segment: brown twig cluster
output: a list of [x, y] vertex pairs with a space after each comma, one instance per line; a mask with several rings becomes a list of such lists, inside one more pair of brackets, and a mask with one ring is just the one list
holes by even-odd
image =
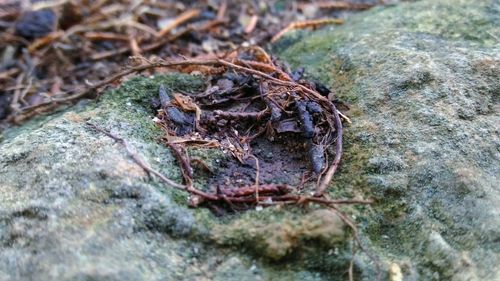
[[[276, 132], [289, 130], [290, 123], [298, 123], [302, 128], [304, 139], [308, 143], [315, 172], [323, 176], [317, 187], [315, 196], [319, 197], [323, 195], [337, 168], [342, 154], [342, 127], [341, 114], [327, 97], [328, 93], [320, 93], [312, 82], [298, 79], [286, 70], [281, 69], [270, 60], [269, 56], [261, 48], [255, 48], [257, 60], [247, 60], [239, 58], [236, 52], [223, 58], [204, 60], [192, 60], [170, 61], [158, 60], [153, 62], [145, 60], [140, 65], [131, 67], [107, 79], [84, 90], [65, 98], [51, 100], [23, 109], [22, 117], [37, 114], [39, 110], [56, 107], [60, 103], [70, 102], [92, 94], [96, 91], [130, 74], [154, 68], [173, 68], [181, 71], [185, 68], [192, 70], [193, 66], [209, 68], [239, 73], [258, 80], [259, 90], [253, 97], [244, 97], [243, 99], [259, 99], [266, 107], [255, 112], [235, 112], [216, 110], [202, 121], [208, 126], [218, 121], [235, 122], [243, 120], [248, 120], [265, 124], [264, 128], [271, 128], [268, 133], [272, 134]], [[212, 106], [223, 101], [237, 101], [239, 96], [210, 94], [200, 95], [198, 103], [204, 106]], [[335, 154], [334, 159], [329, 166], [323, 164], [328, 146], [335, 146]], [[168, 114], [170, 110], [166, 109], [166, 120], [176, 125], [175, 118]], [[197, 111], [197, 104], [191, 104], [193, 110]], [[259, 135], [266, 132], [259, 130]], [[200, 118], [197, 112], [196, 120]], [[252, 137], [245, 140], [250, 142]], [[173, 107], [170, 111], [178, 108]], [[202, 128], [202, 132], [207, 130]]]
[[290, 29], [322, 26], [339, 21], [331, 19], [339, 15], [336, 11], [362, 9], [369, 6], [356, 4], [352, 1], [336, 1], [332, 4], [325, 2], [305, 1], [297, 4], [287, 3], [283, 9], [274, 9], [275, 1], [234, 2], [225, 0], [184, 2], [169, 0], [154, 1], [150, 0], [142, 1], [121, 0], [117, 1], [91, 1], [73, 0], [55, 1], [5, 0], [0, 6], [0, 102], [0, 120], [7, 118], [12, 122], [18, 122], [35, 115], [52, 110], [56, 107], [45, 104], [53, 100], [57, 103], [93, 85], [92, 81], [99, 81], [120, 70], [123, 61], [130, 55], [136, 56], [174, 58], [181, 56], [201, 58], [223, 53], [241, 44], [253, 44], [265, 46], [276, 33], [275, 40]]
[[[328, 97], [329, 91], [320, 93], [316, 84], [303, 79], [272, 60], [269, 55], [259, 48], [250, 48], [242, 52], [235, 52], [223, 58], [207, 61], [186, 61], [176, 66], [193, 65], [215, 68], [218, 72], [223, 71], [214, 78], [216, 86], [210, 87], [204, 94], [191, 97], [177, 98], [171, 102], [164, 88], [160, 89], [161, 111], [159, 117], [168, 135], [181, 135], [194, 133], [204, 138], [211, 138], [221, 143], [224, 139], [229, 141], [226, 148], [239, 160], [252, 156], [250, 142], [257, 137], [264, 135], [271, 139], [277, 134], [299, 131], [304, 143], [306, 143], [313, 169], [319, 178], [314, 197], [322, 197], [338, 166], [342, 155], [342, 121], [338, 110]], [[326, 160], [330, 145], [335, 148], [333, 160], [328, 164]], [[185, 164], [185, 175], [191, 175], [188, 161], [180, 161]], [[212, 108], [216, 106], [225, 109], [206, 110], [202, 112], [200, 108]], [[160, 65], [164, 66], [173, 63], [161, 62]], [[228, 136], [228, 132], [234, 132], [235, 136]], [[232, 106], [223, 106], [230, 101]], [[193, 182], [188, 177], [185, 182]], [[255, 184], [260, 185], [257, 178]], [[259, 189], [255, 188], [257, 194]]]
[[[301, 71], [291, 71], [273, 59], [262, 48], [252, 47], [228, 54], [224, 57], [205, 60], [151, 61], [138, 59], [141, 63], [113, 76], [95, 86], [92, 90], [96, 90], [129, 74], [159, 67], [191, 72], [196, 71], [207, 73], [210, 84], [204, 92], [191, 95], [176, 94], [161, 86], [158, 90], [159, 105], [156, 121], [165, 131], [164, 141], [172, 151], [179, 164], [184, 181], [182, 184], [169, 179], [149, 166], [129, 145], [125, 140], [94, 125], [88, 125], [122, 143], [132, 157], [148, 174], [156, 176], [167, 185], [190, 193], [189, 204], [193, 205], [224, 203], [234, 210], [240, 206], [301, 205], [311, 203], [323, 205], [336, 211], [344, 222], [352, 229], [357, 246], [372, 258], [378, 267], [378, 262], [362, 245], [356, 225], [349, 217], [336, 207], [342, 204], [372, 204], [372, 200], [343, 199], [332, 200], [325, 197], [325, 192], [339, 164], [342, 153], [342, 136], [343, 130], [341, 114], [331, 100], [333, 94], [322, 85], [302, 79]], [[278, 134], [294, 133], [299, 136], [308, 147], [311, 166], [318, 176], [318, 183], [313, 196], [301, 194], [297, 189], [285, 183], [261, 183], [259, 175], [259, 159], [252, 154], [251, 143], [254, 139], [261, 137], [272, 139]], [[216, 186], [210, 190], [196, 188], [194, 184], [192, 160], [189, 156], [186, 149], [191, 143], [224, 149], [241, 162], [246, 158], [254, 158], [256, 165], [255, 183], [239, 186]], [[91, 90], [78, 93], [79, 96], [88, 95]], [[348, 274], [353, 277], [352, 262]], [[328, 151], [330, 147], [334, 148], [332, 153]]]
[[[55, 99], [24, 109], [22, 116], [27, 116], [47, 107], [51, 108], [63, 103], [82, 98], [130, 74], [154, 68], [173, 68], [181, 71], [186, 68], [192, 70], [192, 66], [209, 68], [239, 73], [256, 80], [259, 87], [258, 93], [254, 92], [254, 96], [240, 97], [245, 100], [252, 99], [258, 99], [265, 107], [257, 111], [249, 112], [242, 111], [237, 112], [214, 110], [210, 116], [206, 116], [202, 122], [206, 126], [213, 125], [220, 121], [232, 123], [245, 120], [264, 124], [263, 128], [271, 129], [267, 133], [272, 134], [277, 132], [290, 130], [290, 124], [300, 124], [304, 138], [309, 147], [312, 165], [321, 178], [315, 192], [315, 197], [322, 197], [338, 166], [342, 155], [342, 127], [341, 114], [327, 97], [328, 93], [319, 93], [314, 84], [296, 77], [288, 70], [284, 70], [277, 66], [261, 48], [253, 48], [254, 60], [240, 59], [237, 52], [230, 54], [225, 58], [220, 58], [205, 60], [192, 60], [170, 61], [158, 60], [153, 62], [142, 59], [142, 64], [131, 67], [97, 84], [91, 86], [85, 90], [62, 99]], [[200, 106], [212, 106], [223, 101], [238, 101], [238, 95], [226, 95], [206, 93], [197, 98]], [[180, 111], [176, 106], [164, 110], [166, 118], [161, 118], [175, 125], [179, 125], [171, 111]], [[326, 153], [330, 146], [335, 146], [335, 154], [333, 160], [329, 165], [325, 165]], [[208, 128], [203, 128], [196, 124], [201, 133], [206, 132]], [[194, 103], [190, 105], [195, 112], [198, 107]], [[246, 142], [251, 141], [253, 137], [243, 138]], [[266, 129], [260, 130], [258, 134], [266, 133]], [[239, 147], [245, 146], [238, 139]], [[233, 90], [224, 88], [222, 92], [227, 91]], [[249, 156], [242, 152], [242, 157]], [[200, 118], [197, 112], [196, 120]]]
[[343, 24], [344, 21], [342, 19], [330, 18], [326, 18], [324, 19], [311, 20], [291, 22], [293, 23], [291, 23], [275, 35], [272, 37], [271, 42], [275, 42], [279, 40], [281, 38], [288, 32], [295, 29], [316, 28], [321, 26], [333, 24]]
[[[316, 203], [330, 208], [336, 212], [344, 223], [352, 230], [355, 243], [362, 251], [366, 253], [375, 264], [377, 271], [377, 276], [376, 280], [380, 280], [380, 264], [377, 258], [364, 247], [359, 235], [359, 232], [355, 222], [346, 214], [336, 207], [343, 204], [372, 204], [373, 200], [354, 200], [346, 199], [330, 200], [316, 197], [293, 195], [287, 194], [293, 190], [290, 186], [282, 184], [275, 184], [246, 186], [235, 189], [219, 189], [216, 194], [206, 193], [194, 188], [190, 182], [186, 185], [180, 184], [166, 177], [160, 172], [152, 168], [134, 149], [126, 140], [92, 123], [87, 123], [87, 126], [108, 136], [123, 145], [134, 161], [149, 175], [154, 175], [168, 186], [185, 191], [191, 194], [189, 202], [191, 206], [197, 206], [207, 200], [211, 202], [225, 202], [231, 205], [239, 203], [252, 203], [256, 201], [250, 197], [254, 194], [259, 202], [264, 206], [280, 204], [299, 204]], [[353, 280], [354, 273], [353, 269], [354, 265], [353, 262], [356, 251], [353, 245], [353, 254], [348, 271], [349, 280]], [[269, 192], [273, 196], [266, 196]], [[264, 196], [259, 198], [259, 193]]]

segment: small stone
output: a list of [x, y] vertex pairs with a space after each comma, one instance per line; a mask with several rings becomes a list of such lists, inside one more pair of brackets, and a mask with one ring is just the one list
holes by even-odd
[[400, 266], [396, 263], [391, 263], [389, 267], [389, 281], [403, 281], [403, 275]]
[[29, 40], [42, 37], [46, 35], [55, 29], [56, 21], [56, 15], [52, 10], [48, 9], [44, 9], [37, 11], [31, 11], [26, 13], [21, 16], [15, 25], [15, 30], [16, 34]]

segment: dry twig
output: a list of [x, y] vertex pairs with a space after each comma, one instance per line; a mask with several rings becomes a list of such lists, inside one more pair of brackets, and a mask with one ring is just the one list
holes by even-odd
[[275, 35], [272, 37], [271, 42], [275, 42], [279, 40], [283, 35], [290, 31], [294, 29], [303, 29], [312, 27], [315, 28], [319, 26], [327, 25], [332, 24], [343, 24], [344, 21], [342, 19], [326, 18], [328, 19], [310, 20], [295, 22], [291, 23]]
[[201, 11], [197, 9], [193, 9], [185, 12], [181, 14], [176, 18], [171, 23], [164, 27], [159, 31], [157, 36], [160, 37], [164, 36], [170, 33], [173, 29], [182, 24], [200, 15]]

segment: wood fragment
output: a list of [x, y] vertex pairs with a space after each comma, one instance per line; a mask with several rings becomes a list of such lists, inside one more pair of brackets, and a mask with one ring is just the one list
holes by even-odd
[[215, 110], [214, 113], [215, 117], [219, 119], [234, 120], [241, 120], [250, 119], [258, 121], [260, 120], [270, 112], [268, 110], [264, 110], [259, 112], [231, 112], [227, 111]]
[[36, 39], [35, 41], [28, 46], [28, 51], [31, 53], [42, 47], [50, 44], [54, 41], [62, 37], [64, 33], [65, 32], [59, 31], [54, 31], [41, 38]]
[[138, 41], [134, 39], [136, 38], [131, 37], [130, 39], [129, 37], [129, 43], [131, 52], [133, 56], [140, 56], [142, 52], [137, 42]]
[[[5, 71], [0, 72], [0, 80], [6, 80], [13, 79], [12, 77], [20, 73], [18, 72], [21, 72], [21, 69], [17, 68], [12, 68]], [[7, 89], [3, 89], [6, 91], [7, 91]]]
[[261, 98], [262, 98], [271, 112], [271, 116], [270, 121], [273, 122], [277, 122], [281, 119], [282, 115], [282, 113], [281, 109], [277, 106], [275, 102], [266, 95], [269, 91], [268, 83], [266, 82], [261, 82], [259, 85], [259, 89]]
[[313, 6], [322, 9], [348, 10], [363, 10], [368, 9], [374, 6], [375, 5], [370, 4], [360, 3], [353, 3], [345, 1], [339, 1], [335, 0], [337, 1], [316, 1], [313, 3], [299, 3], [298, 8], [302, 10], [303, 10], [309, 6]]
[[88, 39], [92, 41], [104, 41], [108, 40], [113, 41], [125, 41], [123, 42], [129, 41], [129, 36], [110, 32], [94, 32], [90, 31], [84, 33], [83, 36]]
[[201, 12], [201, 10], [197, 9], [193, 9], [186, 11], [181, 14], [174, 19], [171, 23], [164, 27], [159, 31], [158, 32], [157, 37], [162, 37], [170, 33], [173, 29], [182, 24], [190, 20], [199, 16]]
[[254, 14], [251, 18], [247, 26], [245, 27], [244, 32], [247, 34], [249, 34], [253, 32], [257, 24], [259, 18], [258, 15]]
[[336, 147], [334, 160], [328, 169], [322, 181], [316, 190], [314, 196], [319, 197], [323, 196], [325, 191], [330, 183], [332, 179], [334, 174], [337, 169], [341, 159], [342, 153], [343, 129], [341, 120], [337, 110], [333, 104], [331, 104], [337, 131]]
[[17, 77], [16, 82], [17, 88], [14, 92], [10, 105], [10, 109], [14, 114], [19, 111], [20, 111], [20, 107], [19, 102], [21, 94], [21, 89], [24, 89], [20, 87], [22, 82], [25, 77], [25, 75], [26, 74], [22, 73]]
[[[143, 52], [149, 52], [157, 49], [163, 46], [169, 42], [174, 41], [179, 38], [193, 30], [189, 27], [169, 37], [163, 37], [153, 43], [142, 46], [141, 48]], [[131, 52], [130, 46], [125, 46], [127, 47], [122, 47], [117, 49], [98, 53], [93, 53], [90, 58], [93, 60], [101, 60], [110, 58], [116, 56], [127, 54]], [[128, 42], [128, 36], [127, 39]]]
[[225, 16], [227, 8], [227, 0], [222, 0], [218, 10], [217, 13], [216, 19], [219, 20], [223, 20]]
[[[288, 185], [284, 184], [262, 184], [258, 185], [254, 185], [246, 186], [235, 188], [220, 188], [219, 191], [222, 194], [228, 197], [241, 197], [250, 196], [256, 194], [280, 194], [284, 195], [292, 191], [292, 187]], [[256, 201], [260, 201], [258, 195], [255, 196]]]
[[332, 24], [343, 24], [345, 20], [333, 18], [327, 18], [325, 19], [312, 20], [300, 21], [291, 23], [275, 35], [272, 37], [271, 42], [273, 43], [279, 40], [285, 34], [290, 31], [294, 29], [303, 29], [311, 27], [315, 27]]
[[173, 153], [178, 162], [179, 162], [184, 179], [186, 184], [188, 185], [192, 185], [193, 179], [193, 170], [190, 164], [190, 160], [189, 157], [182, 147], [178, 144], [167, 143], [167, 144], [171, 149], [174, 153]]

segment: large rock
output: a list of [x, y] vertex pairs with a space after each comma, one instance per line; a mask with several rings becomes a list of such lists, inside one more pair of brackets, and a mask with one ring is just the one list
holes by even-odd
[[399, 264], [408, 280], [500, 280], [500, 144], [499, 140], [500, 50], [500, 3], [496, 1], [446, 1], [442, 0], [401, 4], [393, 7], [380, 8], [354, 17], [345, 25], [314, 33], [299, 32], [284, 39], [278, 45], [282, 56], [294, 66], [305, 66], [311, 75], [332, 85], [338, 97], [352, 104], [353, 124], [346, 129], [348, 136], [346, 156], [335, 186], [342, 190], [363, 190], [379, 199], [363, 229], [373, 248], [387, 263], [392, 262]]
[[[497, 1], [429, 0], [379, 8], [354, 16], [343, 26], [312, 33], [299, 32], [285, 38], [276, 46], [281, 56], [295, 66], [305, 66], [309, 74], [332, 85], [339, 97], [350, 104], [353, 124], [347, 128], [345, 158], [330, 190], [332, 197], [372, 196], [378, 199], [374, 207], [344, 209], [357, 219], [365, 246], [380, 259], [383, 273], [397, 281], [400, 270], [407, 280], [500, 280], [500, 217], [498, 111], [500, 49], [498, 45], [499, 6]], [[352, 244], [344, 240], [348, 234], [334, 212], [320, 209], [274, 208], [217, 218], [206, 209], [186, 208], [186, 194], [173, 190], [150, 178], [135, 164], [121, 145], [84, 124], [89, 121], [125, 138], [155, 168], [174, 180], [180, 181], [181, 175], [169, 150], [157, 141], [162, 133], [151, 120], [150, 99], [157, 94], [159, 84], [187, 92], [197, 91], [204, 82], [191, 76], [172, 75], [133, 79], [117, 90], [108, 92], [97, 102], [83, 101], [75, 107], [6, 131], [0, 143], [0, 280], [266, 280], [346, 280]], [[358, 251], [354, 261], [357, 279], [374, 280], [375, 266], [366, 255]], [[220, 154], [203, 151], [198, 154], [210, 165]]]
[[[270, 280], [275, 279], [318, 280], [321, 276], [317, 268], [309, 270], [301, 265], [292, 268], [276, 269], [261, 260], [230, 250], [232, 246], [245, 249], [251, 253], [264, 252], [269, 259], [279, 260], [303, 249], [317, 249], [309, 243], [317, 242], [326, 247], [339, 246], [344, 239], [343, 224], [332, 211], [316, 210], [302, 217], [299, 210], [275, 210], [271, 209], [218, 219], [207, 209], [188, 209], [186, 193], [170, 188], [147, 176], [143, 169], [135, 163], [121, 144], [88, 126], [87, 121], [124, 138], [154, 168], [175, 181], [181, 182], [181, 173], [168, 148], [159, 142], [162, 132], [153, 121], [152, 98], [157, 97], [159, 85], [165, 85], [172, 91], [194, 92], [202, 90], [203, 82], [200, 78], [184, 75], [173, 74], [148, 78], [136, 77], [116, 90], [108, 92], [97, 102], [83, 101], [75, 107], [6, 131], [0, 150], [0, 280], [235, 280]], [[215, 160], [223, 159], [222, 151], [193, 151], [215, 171]], [[343, 267], [347, 260], [341, 259]]]

